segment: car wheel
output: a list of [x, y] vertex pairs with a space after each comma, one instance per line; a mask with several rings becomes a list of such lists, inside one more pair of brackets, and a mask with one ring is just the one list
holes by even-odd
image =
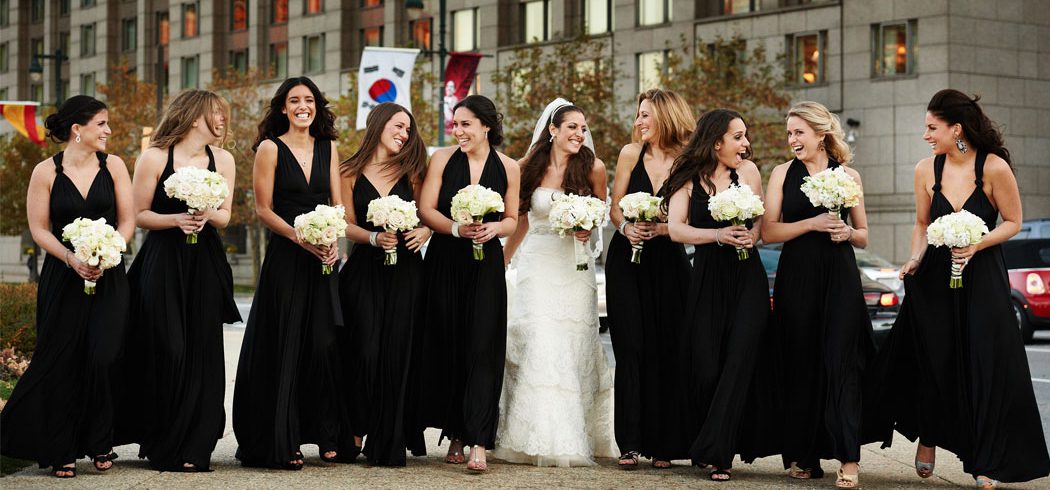
[[1034, 338], [1034, 329], [1027, 317], [1021, 304], [1017, 301], [1013, 301], [1013, 307], [1017, 323], [1023, 339], [1026, 344]]

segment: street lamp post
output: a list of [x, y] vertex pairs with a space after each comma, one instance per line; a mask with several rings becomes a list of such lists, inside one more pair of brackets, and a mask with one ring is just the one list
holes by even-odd
[[[445, 38], [446, 30], [445, 26], [446, 8], [446, 0], [438, 0], [439, 7], [438, 20], [438, 28], [439, 34], [437, 51], [431, 50], [424, 51], [425, 54], [437, 54], [439, 58], [439, 66], [440, 74], [439, 81], [443, 91], [444, 83], [444, 75], [446, 55], [448, 54], [445, 44]], [[437, 98], [438, 136], [438, 146], [443, 148], [445, 139], [443, 98], [439, 95]], [[418, 18], [418, 13], [422, 11], [424, 7], [423, 0], [406, 0], [405, 7], [409, 12], [415, 11]]]
[[51, 54], [34, 54], [32, 58], [29, 70], [31, 78], [34, 82], [38, 82], [42, 79], [43, 73], [43, 69], [40, 59], [47, 59], [53, 60], [54, 64], [55, 92], [56, 100], [55, 104], [56, 108], [61, 105], [64, 101], [61, 73], [61, 66], [64, 61], [69, 60], [60, 47]]

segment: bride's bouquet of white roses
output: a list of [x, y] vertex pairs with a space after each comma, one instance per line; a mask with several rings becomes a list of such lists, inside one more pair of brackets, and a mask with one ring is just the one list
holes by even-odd
[[[750, 186], [743, 186], [736, 184], [732, 184], [725, 190], [710, 197], [707, 207], [716, 221], [729, 221], [734, 225], [742, 225], [747, 221], [763, 214], [765, 210], [762, 200], [751, 190]], [[738, 260], [745, 260], [750, 256], [746, 248], [736, 247]]]
[[[557, 197], [552, 204], [549, 215], [549, 219], [552, 229], [560, 236], [564, 236], [573, 232], [591, 230], [599, 228], [604, 221], [607, 210], [604, 202], [594, 197], [570, 194]], [[589, 269], [587, 252], [583, 243], [573, 237], [576, 266], [576, 271], [585, 271]]]
[[[228, 196], [229, 190], [226, 180], [223, 176], [215, 172], [195, 167], [180, 167], [162, 183], [166, 195], [185, 202], [189, 208], [187, 213], [192, 214], [208, 209], [218, 209]], [[186, 236], [186, 244], [196, 244], [198, 240], [198, 233], [193, 233]]]
[[[929, 244], [935, 246], [946, 246], [952, 248], [962, 248], [976, 245], [989, 230], [984, 220], [966, 210], [964, 210], [939, 217], [927, 227], [927, 239]], [[962, 265], [953, 261], [951, 268], [950, 289], [962, 288]]]
[[[395, 194], [375, 199], [369, 202], [365, 218], [374, 225], [381, 227], [388, 233], [394, 233], [410, 231], [419, 225], [420, 221], [418, 217], [417, 207], [414, 201], [406, 201]], [[397, 250], [396, 246], [385, 251], [384, 265], [395, 265], [397, 261]]]
[[[643, 192], [638, 192], [626, 195], [618, 203], [625, 218], [632, 223], [641, 222], [651, 222], [658, 221], [661, 215], [660, 211], [661, 199], [649, 193]], [[641, 253], [643, 249], [643, 243], [631, 244], [632, 250], [631, 263], [641, 264]]]
[[[504, 203], [502, 197], [499, 193], [480, 185], [475, 184], [466, 186], [454, 195], [451, 202], [451, 213], [453, 221], [461, 225], [480, 223], [487, 214], [495, 212], [505, 212]], [[484, 253], [483, 244], [474, 240], [473, 245], [473, 258], [479, 261], [484, 259]]]
[[859, 205], [862, 192], [860, 185], [846, 172], [844, 167], [840, 166], [833, 169], [826, 169], [813, 176], [804, 177], [801, 189], [813, 206], [826, 208], [831, 215], [838, 218], [842, 209], [854, 207]]
[[[301, 241], [317, 246], [330, 246], [336, 243], [339, 237], [344, 236], [347, 225], [345, 219], [345, 210], [343, 206], [317, 205], [314, 211], [301, 214], [296, 217], [293, 224], [297, 238]], [[333, 272], [332, 265], [322, 264], [322, 273], [327, 275]]]
[[[104, 270], [114, 267], [122, 263], [122, 254], [126, 249], [125, 239], [103, 218], [92, 220], [85, 218], [78, 218], [63, 227], [62, 234], [63, 241], [68, 241], [73, 245], [75, 257], [91, 266]], [[84, 280], [84, 292], [88, 295], [95, 295], [96, 282]]]

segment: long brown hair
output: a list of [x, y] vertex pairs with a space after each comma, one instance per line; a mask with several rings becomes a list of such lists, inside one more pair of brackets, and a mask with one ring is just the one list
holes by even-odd
[[[685, 146], [696, 126], [692, 110], [682, 97], [670, 90], [652, 89], [638, 94], [636, 106], [636, 115], [643, 100], [649, 100], [653, 107], [653, 123], [650, 127], [650, 131], [654, 133], [650, 141], [666, 151], [676, 152]], [[632, 131], [632, 142], [641, 143], [641, 132], [635, 127]]]
[[[674, 162], [660, 194], [666, 197], [660, 205], [666, 213], [670, 197], [694, 178], [699, 177], [701, 186], [693, 188], [693, 194], [699, 192], [706, 196], [714, 192], [715, 188], [712, 177], [719, 164], [714, 144], [722, 140], [733, 120], [740, 119], [746, 123], [740, 114], [732, 110], [719, 108], [709, 111], [702, 115], [688, 143]], [[751, 158], [751, 150], [749, 146], [744, 155], [745, 160]]]
[[997, 155], [1012, 167], [1010, 152], [1004, 145], [1002, 134], [999, 128], [986, 114], [978, 103], [981, 97], [977, 96], [972, 98], [960, 91], [953, 89], [944, 89], [933, 95], [926, 110], [949, 125], [960, 124], [967, 141], [979, 151]]
[[427, 150], [419, 133], [417, 124], [411, 112], [398, 104], [387, 102], [375, 106], [370, 112], [366, 120], [366, 130], [360, 147], [355, 153], [340, 164], [339, 173], [344, 176], [358, 176], [375, 156], [381, 137], [386, 125], [393, 116], [402, 112], [408, 116], [410, 123], [407, 140], [400, 151], [390, 159], [379, 163], [384, 173], [394, 174], [398, 180], [403, 176], [408, 175], [411, 182], [416, 185], [421, 181], [426, 169], [427, 161]]
[[[540, 184], [551, 163], [551, 152], [553, 145], [551, 138], [550, 125], [560, 128], [564, 121], [567, 114], [575, 112], [585, 115], [582, 109], [573, 105], [566, 105], [561, 107], [553, 112], [550, 123], [546, 127], [536, 144], [532, 147], [524, 158], [521, 170], [519, 213], [524, 214], [530, 210], [532, 194]], [[586, 146], [582, 146], [576, 154], [569, 156], [562, 184], [565, 192], [583, 196], [587, 196], [593, 194], [589, 180], [589, 176], [595, 160], [594, 152]]]
[[258, 124], [257, 135], [251, 148], [255, 152], [263, 140], [276, 138], [288, 132], [290, 128], [289, 115], [282, 112], [289, 93], [292, 89], [300, 85], [307, 87], [312, 93], [315, 103], [315, 117], [309, 128], [309, 133], [313, 138], [325, 141], [334, 141], [339, 138], [335, 126], [336, 115], [328, 108], [329, 103], [323, 93], [309, 77], [301, 76], [286, 79], [279, 87], [270, 101], [262, 121]]
[[215, 129], [212, 114], [216, 108], [222, 110], [226, 118], [226, 129], [230, 124], [230, 108], [225, 99], [211, 91], [196, 89], [190, 89], [182, 92], [172, 99], [164, 113], [157, 128], [150, 136], [151, 142], [149, 146], [159, 148], [169, 148], [183, 139], [193, 128], [194, 122], [203, 115], [208, 128], [218, 141], [218, 146], [222, 146], [225, 142], [228, 132], [225, 128], [221, 133]]

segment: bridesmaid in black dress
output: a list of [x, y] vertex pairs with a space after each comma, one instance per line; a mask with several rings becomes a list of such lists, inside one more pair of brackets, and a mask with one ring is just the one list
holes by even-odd
[[791, 477], [802, 479], [823, 477], [819, 459], [837, 459], [842, 463], [835, 486], [850, 488], [858, 486], [861, 437], [861, 375], [873, 351], [872, 332], [853, 249], [867, 246], [867, 226], [863, 200], [856, 207], [843, 209], [839, 217], [831, 216], [826, 209], [814, 207], [800, 188], [805, 177], [840, 165], [860, 185], [860, 175], [853, 169], [845, 166], [852, 158], [837, 117], [817, 102], [801, 102], [789, 111], [787, 121], [788, 142], [796, 156], [793, 160], [775, 167], [769, 179], [762, 239], [768, 243], [784, 243], [777, 271], [773, 294], [775, 335], [780, 339], [784, 382], [783, 427], [783, 459]]
[[681, 334], [681, 388], [684, 392], [682, 433], [691, 440], [690, 456], [695, 464], [711, 464], [710, 479], [717, 481], [729, 480], [733, 458], [740, 451], [739, 436], [758, 355], [760, 341], [766, 332], [769, 299], [767, 277], [756, 250], [751, 250], [748, 258], [740, 261], [735, 247], [753, 248], [761, 230], [761, 217], [748, 227], [716, 221], [707, 207], [710, 197], [734, 185], [747, 186], [758, 196], [762, 196], [762, 178], [757, 166], [749, 160], [751, 152], [746, 126], [740, 113], [725, 109], [716, 109], [702, 115], [690, 141], [676, 161], [665, 185], [665, 195], [670, 195], [668, 225], [671, 239], [678, 243], [694, 244], [696, 248]]
[[[675, 159], [686, 144], [695, 126], [695, 120], [688, 105], [675, 92], [653, 89], [639, 94], [633, 142], [623, 147], [619, 155], [613, 184], [610, 217], [619, 231], [611, 240], [606, 261], [608, 316], [615, 359], [614, 420], [616, 442], [622, 454], [617, 463], [624, 469], [636, 468], [640, 454], [650, 457], [654, 468], [669, 468], [671, 460], [687, 457], [683, 449], [677, 452], [669, 442], [681, 429], [667, 423], [678, 388], [673, 381], [677, 368], [674, 352], [688, 280], [689, 262], [682, 245], [670, 241], [666, 223], [631, 223], [626, 220], [618, 203], [627, 193], [644, 192], [655, 195], [661, 189]], [[631, 244], [644, 242], [640, 265], [631, 262]]]
[[[34, 241], [47, 252], [39, 282], [37, 305], [37, 345], [31, 365], [17, 384], [0, 418], [0, 451], [4, 456], [36, 461], [40, 467], [52, 467], [51, 475], [61, 478], [76, 477], [75, 460], [85, 456], [92, 457], [96, 470], [105, 471], [113, 466], [113, 371], [122, 347], [129, 303], [127, 276], [123, 263], [103, 272], [77, 259], [68, 242], [61, 242], [62, 228], [77, 218], [104, 219], [129, 242], [135, 229], [130, 176], [121, 158], [103, 153], [110, 130], [106, 105], [89, 96], [75, 96], [65, 101], [56, 113], [47, 117], [45, 126], [52, 141], [66, 144], [65, 150], [35, 166], [27, 193], [27, 218]], [[84, 294], [84, 280], [97, 281], [96, 294]]]
[[[920, 478], [932, 476], [936, 446], [957, 454], [980, 488], [994, 488], [998, 482], [1023, 482], [1050, 475], [1050, 464], [1021, 335], [1017, 328], [1010, 301], [1010, 290], [1000, 244], [1018, 232], [1023, 216], [1018, 188], [1000, 132], [973, 98], [950, 88], [935, 94], [927, 107], [924, 140], [931, 145], [935, 156], [921, 160], [915, 170], [916, 221], [911, 242], [911, 257], [901, 270], [907, 293], [901, 311], [872, 372], [872, 385], [878, 393], [870, 398], [879, 405], [869, 410], [872, 429], [888, 447], [894, 429], [918, 444], [915, 465]], [[991, 231], [975, 246], [951, 250], [927, 245], [926, 229], [935, 219], [959, 210], [966, 210], [982, 218]], [[951, 262], [963, 264], [963, 288], [949, 289]]]
[[298, 470], [304, 465], [300, 444], [317, 444], [323, 461], [335, 461], [342, 427], [341, 362], [337, 340], [343, 321], [338, 296], [338, 274], [322, 274], [320, 264], [334, 265], [338, 257], [338, 246], [322, 247], [298, 241], [292, 224], [296, 216], [313, 210], [318, 204], [341, 205], [334, 119], [324, 95], [308, 77], [288, 78], [278, 89], [259, 128], [253, 177], [257, 216], [271, 231], [240, 354], [233, 403], [233, 425], [239, 446], [236, 455], [243, 465]]
[[[126, 342], [126, 354], [121, 370], [124, 378], [116, 426], [117, 444], [140, 443], [140, 457], [148, 458], [152, 468], [163, 471], [208, 471], [211, 454], [225, 427], [224, 395], [225, 386], [222, 324], [241, 321], [233, 299], [232, 273], [217, 229], [226, 227], [230, 220], [235, 170], [233, 155], [215, 145], [225, 140], [228, 106], [220, 96], [204, 90], [189, 90], [174, 97], [152, 137], [151, 145], [138, 160], [133, 182], [137, 224], [149, 232], [129, 271], [129, 282], [133, 293], [131, 323]], [[226, 179], [230, 194], [220, 208], [188, 215], [186, 203], [166, 195], [163, 183], [179, 168], [190, 166], [217, 172]], [[186, 244], [186, 234], [199, 232], [198, 244]]]
[[[481, 472], [487, 469], [485, 450], [494, 448], [506, 350], [507, 296], [502, 245], [498, 238], [514, 233], [518, 211], [520, 173], [516, 162], [494, 149], [503, 142], [501, 117], [490, 99], [475, 94], [459, 102], [454, 108], [453, 133], [459, 146], [437, 150], [427, 171], [420, 199], [420, 213], [425, 224], [436, 232], [428, 247], [425, 263], [424, 319], [415, 375], [421, 387], [420, 397], [427, 405], [419, 416], [418, 425], [443, 429], [442, 436], [451, 440], [446, 462], [455, 464], [464, 463], [463, 445], [472, 447], [468, 469]], [[469, 184], [478, 184], [502, 194], [505, 212], [487, 214], [482, 224], [460, 225], [452, 222], [450, 211], [452, 196]], [[471, 240], [484, 244], [484, 260], [473, 260]]]
[[[426, 454], [421, 431], [409, 432], [407, 399], [412, 341], [420, 315], [423, 273], [423, 260], [419, 250], [432, 234], [429, 228], [420, 226], [406, 233], [391, 234], [367, 221], [367, 208], [372, 200], [394, 194], [406, 201], [417, 201], [426, 169], [427, 157], [426, 148], [411, 113], [398, 104], [382, 103], [370, 110], [362, 145], [356, 153], [340, 165], [342, 193], [347, 207], [348, 222], [347, 237], [356, 244], [340, 273], [340, 298], [347, 326], [344, 335], [350, 352], [344, 360], [350, 390], [345, 390], [344, 402], [350, 412], [350, 426], [355, 439], [354, 447], [341, 449], [344, 458], [357, 452], [363, 436], [368, 436], [364, 451], [370, 464], [381, 466], [405, 466], [407, 446], [416, 454]], [[397, 264], [384, 266], [385, 250], [397, 247]]]

